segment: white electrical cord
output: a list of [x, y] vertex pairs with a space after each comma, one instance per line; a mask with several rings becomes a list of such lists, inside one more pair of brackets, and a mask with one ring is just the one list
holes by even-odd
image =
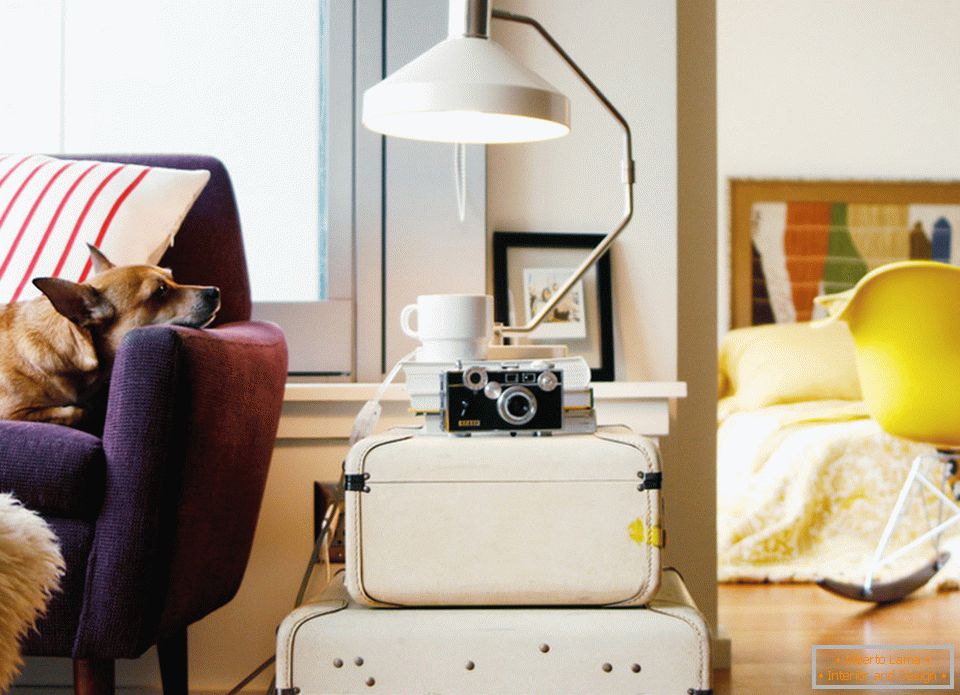
[[[336, 502], [328, 507], [301, 583], [295, 602], [295, 608], [300, 606], [303, 602], [310, 579], [316, 565], [324, 558], [328, 583], [330, 579], [329, 545], [340, 519], [343, 509]], [[378, 388], [373, 399], [367, 401], [356, 416], [352, 429], [349, 442], [351, 446], [361, 439], [372, 434], [379, 420], [382, 410], [380, 403], [388, 387], [396, 377], [403, 365], [415, 357], [418, 350], [414, 350], [403, 357], [394, 365]], [[252, 681], [276, 661], [272, 655], [226, 694], [237, 695]], [[274, 692], [275, 679], [271, 679], [266, 695], [270, 695]]]
[[403, 357], [394, 365], [383, 381], [372, 399], [366, 402], [359, 412], [354, 421], [349, 440], [349, 445], [352, 446], [362, 439], [372, 434], [380, 418], [382, 411], [380, 403], [388, 387], [394, 380], [402, 366], [415, 357], [418, 350], [414, 350]]

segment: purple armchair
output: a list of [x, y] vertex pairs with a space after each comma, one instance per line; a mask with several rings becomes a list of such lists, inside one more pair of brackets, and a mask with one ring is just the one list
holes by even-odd
[[181, 282], [220, 286], [223, 304], [214, 328], [201, 330], [164, 325], [131, 331], [120, 347], [112, 373], [102, 432], [88, 433], [51, 424], [0, 421], [0, 491], [11, 492], [27, 506], [42, 513], [60, 539], [67, 567], [60, 594], [55, 596], [44, 619], [23, 646], [27, 655], [72, 656], [76, 694], [113, 693], [114, 659], [138, 657], [152, 645], [157, 644], [165, 695], [187, 695], [186, 627], [228, 602], [238, 589], [247, 564], [277, 429], [287, 367], [287, 353], [282, 331], [273, 324], [250, 321], [250, 291], [237, 211], [230, 179], [222, 163], [213, 158], [193, 156], [88, 156], [92, 159], [211, 171], [211, 178], [161, 263]]

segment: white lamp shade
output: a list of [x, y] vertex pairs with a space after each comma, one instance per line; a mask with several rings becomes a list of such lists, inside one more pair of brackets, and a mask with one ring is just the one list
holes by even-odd
[[518, 62], [510, 53], [489, 38], [458, 37], [445, 40], [365, 92], [363, 100], [362, 121], [370, 130], [391, 136], [430, 141], [488, 144], [539, 141], [563, 136], [569, 132], [569, 100], [551, 85]]

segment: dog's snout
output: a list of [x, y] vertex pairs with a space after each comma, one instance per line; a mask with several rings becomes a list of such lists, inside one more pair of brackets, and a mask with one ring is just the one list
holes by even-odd
[[220, 297], [220, 290], [216, 287], [206, 287], [202, 292], [203, 298], [212, 301], [219, 301]]

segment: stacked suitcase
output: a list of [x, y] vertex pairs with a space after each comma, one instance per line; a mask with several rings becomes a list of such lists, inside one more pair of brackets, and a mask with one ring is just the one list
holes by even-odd
[[282, 623], [277, 640], [277, 695], [312, 695], [322, 693], [632, 693], [702, 695], [710, 692], [710, 643], [708, 629], [677, 572], [661, 572], [660, 553], [663, 543], [660, 458], [655, 444], [624, 429], [601, 428], [595, 433], [532, 437], [444, 437], [397, 431], [363, 440], [352, 448], [345, 466], [347, 564], [320, 601], [296, 610]]

